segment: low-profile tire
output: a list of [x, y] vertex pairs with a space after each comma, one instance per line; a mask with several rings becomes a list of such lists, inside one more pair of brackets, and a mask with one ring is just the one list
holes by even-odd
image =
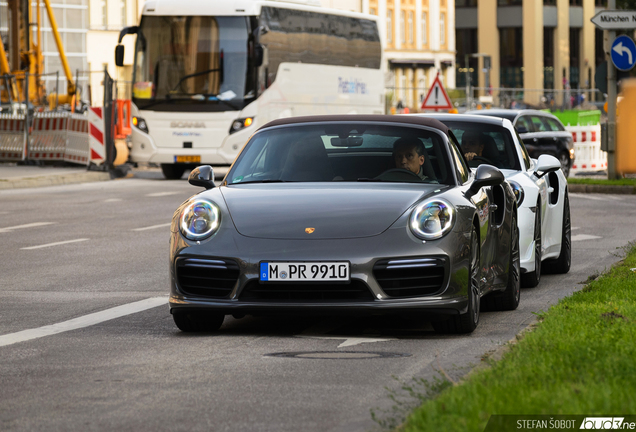
[[178, 164], [161, 164], [161, 169], [163, 174], [165, 178], [171, 180], [175, 180], [180, 179], [183, 175], [186, 169], [186, 167], [182, 165]]
[[544, 264], [544, 268], [545, 272], [555, 274], [564, 274], [569, 272], [571, 264], [571, 223], [569, 201], [567, 190], [564, 199], [564, 205], [562, 229], [561, 250], [560, 254], [555, 260], [547, 260]]
[[473, 225], [471, 236], [471, 255], [469, 268], [468, 291], [468, 307], [466, 313], [455, 315], [448, 319], [440, 321], [433, 321], [431, 324], [436, 332], [446, 334], [464, 334], [473, 332], [479, 323], [480, 305], [479, 278], [480, 271], [479, 256], [479, 241], [476, 229]]
[[558, 158], [561, 164], [561, 168], [566, 178], [569, 176], [570, 168], [570, 159], [569, 155], [565, 152], [563, 152], [559, 154]]
[[531, 288], [535, 287], [539, 284], [541, 276], [542, 253], [541, 248], [541, 207], [539, 201], [536, 208], [534, 230], [535, 270], [521, 275], [521, 286], [525, 288]]
[[190, 311], [186, 312], [178, 312], [173, 314], [173, 319], [177, 327], [184, 332], [210, 332], [218, 330], [222, 325], [224, 318], [223, 314], [211, 312]]
[[520, 263], [519, 240], [518, 229], [516, 215], [513, 215], [512, 222], [512, 232], [510, 252], [509, 254], [510, 260], [507, 287], [503, 292], [496, 292], [485, 298], [484, 300], [488, 299], [489, 309], [499, 311], [516, 310], [520, 301]]

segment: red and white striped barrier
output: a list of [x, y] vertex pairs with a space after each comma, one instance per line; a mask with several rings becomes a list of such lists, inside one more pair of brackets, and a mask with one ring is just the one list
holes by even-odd
[[91, 107], [88, 112], [89, 134], [90, 162], [96, 165], [100, 165], [105, 162], [106, 158], [104, 135], [104, 128], [103, 109], [100, 107]]
[[88, 165], [90, 153], [89, 150], [88, 127], [88, 119], [86, 116], [77, 114], [70, 114], [67, 123], [67, 137], [64, 158], [65, 161], [84, 165]]
[[6, 114], [0, 114], [0, 161], [21, 161], [25, 159], [26, 147], [25, 116], [17, 116]]
[[607, 169], [607, 153], [601, 150], [600, 144], [601, 136], [601, 130], [600, 125], [579, 126], [566, 126], [566, 130], [572, 133], [574, 143], [575, 159], [574, 163], [570, 171], [571, 176], [578, 172], [593, 171], [601, 171]]
[[30, 133], [30, 137], [27, 158], [31, 160], [64, 160], [66, 142], [67, 124], [69, 113], [63, 112], [47, 112], [43, 113], [34, 113], [33, 124]]

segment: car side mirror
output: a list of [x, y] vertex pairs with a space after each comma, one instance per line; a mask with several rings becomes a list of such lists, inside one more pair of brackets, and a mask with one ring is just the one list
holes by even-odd
[[115, 50], [115, 62], [116, 66], [120, 67], [124, 66], [124, 45], [120, 44], [117, 44]]
[[557, 171], [561, 168], [561, 163], [556, 157], [549, 155], [543, 154], [545, 155], [540, 155], [535, 166], [535, 170], [534, 175], [540, 178], [549, 173]]
[[205, 165], [194, 168], [191, 172], [188, 179], [189, 183], [195, 186], [203, 187], [208, 190], [215, 187], [214, 180], [214, 175], [213, 168], [208, 165]]
[[498, 185], [504, 182], [505, 178], [502, 172], [497, 168], [491, 165], [486, 164], [482, 164], [477, 168], [474, 181], [468, 191], [470, 196], [474, 195], [480, 188], [490, 186]]

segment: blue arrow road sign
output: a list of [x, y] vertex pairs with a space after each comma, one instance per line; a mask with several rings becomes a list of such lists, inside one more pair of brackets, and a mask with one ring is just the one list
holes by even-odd
[[622, 34], [621, 36], [617, 37], [612, 44], [611, 51], [611, 59], [616, 68], [623, 71], [627, 71], [632, 69], [636, 63], [636, 45], [630, 37]]

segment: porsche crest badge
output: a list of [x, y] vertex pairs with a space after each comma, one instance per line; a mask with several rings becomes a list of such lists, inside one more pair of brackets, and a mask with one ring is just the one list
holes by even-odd
[[315, 230], [315, 228], [309, 227], [304, 229], [307, 234], [312, 234]]

